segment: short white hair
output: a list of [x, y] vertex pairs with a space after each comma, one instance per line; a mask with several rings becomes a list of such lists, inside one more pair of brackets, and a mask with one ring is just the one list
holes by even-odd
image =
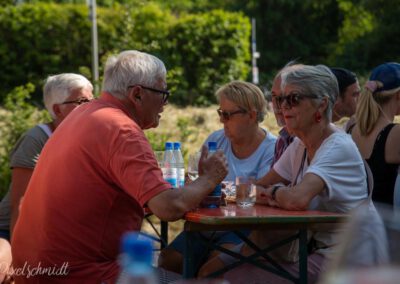
[[60, 104], [66, 101], [73, 91], [87, 89], [93, 90], [93, 86], [89, 80], [83, 76], [79, 74], [71, 73], [64, 73], [56, 75], [50, 76], [45, 80], [45, 84], [43, 88], [43, 98], [45, 106], [47, 110], [50, 114], [53, 119], [57, 117], [56, 116], [53, 110], [53, 106], [56, 104]]
[[102, 90], [109, 93], [115, 97], [122, 99], [126, 96], [129, 86], [136, 85], [144, 85], [148, 87], [153, 87], [157, 82], [166, 78], [166, 69], [164, 64], [161, 60], [154, 56], [146, 53], [134, 50], [127, 50], [129, 51], [124, 51], [117, 55], [108, 58], [105, 68]]

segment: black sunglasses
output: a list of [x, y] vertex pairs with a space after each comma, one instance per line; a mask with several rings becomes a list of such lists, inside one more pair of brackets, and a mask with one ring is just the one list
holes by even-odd
[[231, 112], [224, 111], [220, 109], [217, 109], [217, 112], [220, 118], [222, 117], [225, 120], [229, 120], [231, 117], [232, 116], [236, 114], [242, 114], [247, 113], [247, 111], [241, 108], [239, 110]]
[[60, 104], [75, 104], [79, 105], [90, 102], [91, 100], [92, 99], [82, 98], [78, 98], [80, 99], [70, 101], [66, 101]]
[[304, 99], [305, 98], [318, 98], [318, 96], [313, 94], [303, 94], [295, 93], [291, 93], [287, 95], [276, 96], [275, 98], [276, 102], [278, 108], [282, 108], [283, 101], [284, 102], [286, 102], [287, 106], [287, 108], [291, 108], [300, 104], [300, 101]]
[[162, 94], [162, 98], [164, 104], [165, 103], [167, 102], [170, 95], [170, 91], [166, 90], [162, 90], [154, 88], [148, 87], [141, 85], [137, 85], [139, 84], [135, 85], [128, 86], [128, 88], [133, 88], [131, 87], [139, 86], [144, 89], [158, 93]]

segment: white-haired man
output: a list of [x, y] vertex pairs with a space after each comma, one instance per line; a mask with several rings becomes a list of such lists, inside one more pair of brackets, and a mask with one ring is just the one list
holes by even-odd
[[[24, 195], [30, 179], [40, 154], [49, 137], [57, 127], [70, 113], [74, 109], [80, 105], [93, 99], [93, 86], [86, 78], [81, 75], [72, 73], [57, 74], [59, 75], [50, 76], [46, 79], [43, 91], [43, 98], [46, 109], [51, 114], [52, 122], [37, 125], [23, 134], [16, 144], [10, 155], [10, 166], [12, 170], [12, 181], [9, 190], [3, 199], [0, 204], [0, 237], [10, 242], [10, 234], [16, 221], [18, 216], [20, 200]], [[11, 255], [7, 257], [0, 256], [0, 261], [2, 265], [9, 262], [7, 259], [11, 259]], [[10, 250], [1, 241], [0, 250], [3, 254]]]
[[98, 283], [114, 283], [119, 273], [117, 259], [121, 235], [128, 230], [140, 230], [143, 217], [143, 207], [147, 205], [154, 214], [163, 220], [177, 220], [187, 211], [197, 206], [200, 202], [227, 175], [227, 166], [223, 153], [217, 153], [206, 159], [206, 150], [199, 161], [203, 171], [198, 179], [185, 187], [171, 190], [171, 185], [164, 181], [151, 147], [142, 130], [157, 126], [164, 106], [167, 102], [169, 93], [166, 89], [166, 70], [162, 61], [152, 55], [136, 51], [125, 51], [107, 61], [104, 74], [103, 93], [99, 99], [76, 110], [73, 115], [67, 118], [46, 145], [31, 181], [22, 205], [20, 217], [17, 223], [12, 240], [14, 264], [14, 268], [26, 265], [33, 267], [68, 267], [67, 272], [57, 276], [44, 273], [29, 278], [25, 275], [17, 276], [18, 283]]

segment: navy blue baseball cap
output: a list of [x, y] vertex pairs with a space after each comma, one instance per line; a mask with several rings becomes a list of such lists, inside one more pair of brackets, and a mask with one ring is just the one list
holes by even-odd
[[391, 90], [400, 87], [400, 64], [395, 62], [388, 62], [390, 63], [385, 63], [378, 66], [372, 70], [372, 73], [369, 79], [369, 81], [378, 81], [384, 84], [373, 92], [377, 92]]

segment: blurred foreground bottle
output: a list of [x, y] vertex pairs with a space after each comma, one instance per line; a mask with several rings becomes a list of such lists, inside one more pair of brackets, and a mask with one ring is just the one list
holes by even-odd
[[181, 150], [181, 143], [179, 142], [175, 142], [173, 143], [174, 151], [174, 156], [176, 164], [177, 172], [177, 183], [178, 187], [183, 187], [185, 182], [185, 168], [184, 161]]
[[139, 233], [126, 233], [122, 239], [122, 249], [120, 263], [122, 270], [120, 278], [117, 282], [117, 284], [158, 284], [158, 279], [157, 274], [152, 266], [153, 254], [153, 247], [151, 241], [147, 239], [139, 239]]
[[168, 182], [174, 187], [177, 188], [178, 186], [178, 178], [177, 174], [176, 161], [174, 156], [173, 147], [173, 143], [171, 142], [167, 142], [165, 143], [164, 162], [164, 179]]

